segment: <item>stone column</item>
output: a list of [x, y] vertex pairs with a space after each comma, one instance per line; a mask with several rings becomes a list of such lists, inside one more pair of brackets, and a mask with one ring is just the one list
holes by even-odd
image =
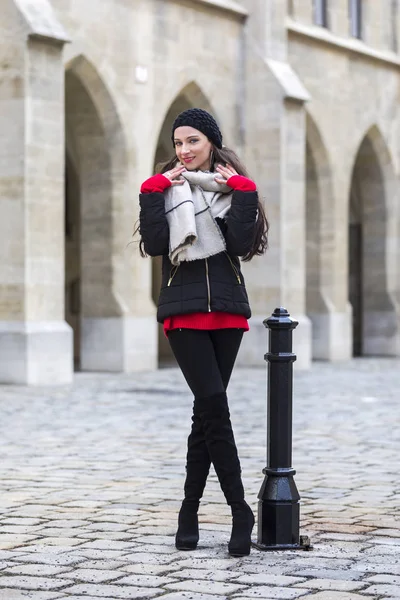
[[[245, 161], [251, 174], [257, 182], [260, 198], [264, 201], [270, 224], [269, 249], [263, 257], [256, 258], [244, 268], [253, 314], [250, 324], [250, 332], [245, 335], [238, 361], [241, 365], [259, 365], [266, 347], [265, 329], [262, 321], [278, 306], [285, 306], [299, 325], [294, 336], [294, 351], [298, 357], [295, 368], [309, 368], [311, 361], [311, 323], [305, 313], [306, 272], [305, 263], [305, 121], [304, 102], [310, 98], [286, 59], [287, 44], [285, 22], [286, 4], [277, 0], [272, 2], [246, 4], [254, 11], [248, 25], [246, 121], [245, 126]], [[270, 38], [267, 43], [267, 30], [260, 31], [259, 22], [268, 23]]]
[[306, 185], [307, 223], [307, 287], [306, 310], [311, 321], [313, 334], [312, 353], [314, 359], [323, 360], [336, 360], [349, 359], [351, 355], [351, 310], [343, 284], [343, 265], [348, 262], [347, 248], [344, 248], [343, 233], [336, 223], [344, 223], [344, 229], [347, 229], [347, 213], [343, 214], [343, 199], [347, 194], [346, 181], [341, 189], [334, 189], [331, 162], [317, 124], [308, 112], [307, 117], [307, 181]]
[[[48, 12], [46, 22], [41, 21], [44, 13], [38, 14], [38, 20], [24, 12], [25, 6], [20, 0], [18, 9], [9, 2], [5, 15], [7, 36], [1, 36], [0, 55], [0, 191], [0, 381], [6, 383], [31, 384], [49, 384], [70, 383], [73, 371], [71, 330], [64, 320], [64, 130], [62, 44], [67, 39]], [[43, 9], [48, 9], [46, 3], [40, 0]]]

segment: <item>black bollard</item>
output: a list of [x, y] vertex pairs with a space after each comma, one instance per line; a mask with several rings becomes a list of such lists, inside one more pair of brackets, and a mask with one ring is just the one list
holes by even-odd
[[268, 415], [267, 448], [267, 466], [263, 471], [265, 478], [258, 496], [258, 538], [254, 546], [260, 550], [311, 549], [309, 537], [299, 535], [300, 507], [300, 497], [294, 479], [295, 471], [292, 467], [292, 407], [293, 385], [293, 363], [296, 359], [296, 355], [292, 353], [292, 332], [299, 323], [290, 318], [288, 311], [282, 308], [276, 308], [272, 316], [264, 321], [264, 326], [269, 329], [269, 352], [263, 357], [268, 363]]

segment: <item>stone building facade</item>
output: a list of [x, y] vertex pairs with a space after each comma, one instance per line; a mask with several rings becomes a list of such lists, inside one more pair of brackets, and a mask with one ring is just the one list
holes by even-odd
[[262, 321], [277, 305], [284, 305], [299, 322], [293, 338], [300, 369], [309, 367], [312, 359], [338, 360], [357, 355], [399, 355], [400, 251], [399, 171], [400, 149], [400, 59], [398, 47], [400, 8], [395, 0], [87, 0], [0, 0], [0, 381], [37, 384], [70, 382], [75, 369], [128, 372], [152, 368], [170, 359], [168, 347], [155, 321], [155, 301], [159, 284], [159, 260], [141, 259], [131, 233], [138, 216], [138, 192], [141, 182], [152, 173], [155, 163], [171, 154], [170, 128], [176, 113], [194, 105], [210, 110], [220, 123], [226, 145], [234, 147], [246, 162], [265, 202], [271, 224], [269, 253], [243, 266], [254, 314], [238, 360], [243, 365], [262, 365], [267, 341]]

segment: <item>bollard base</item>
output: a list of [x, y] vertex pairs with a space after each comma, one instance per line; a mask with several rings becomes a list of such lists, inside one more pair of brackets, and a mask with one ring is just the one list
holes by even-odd
[[295, 550], [302, 550], [309, 551], [313, 550], [313, 546], [311, 544], [310, 538], [307, 536], [300, 536], [300, 540], [299, 544], [283, 544], [267, 545], [257, 542], [252, 542], [252, 547], [261, 551], [272, 551]]

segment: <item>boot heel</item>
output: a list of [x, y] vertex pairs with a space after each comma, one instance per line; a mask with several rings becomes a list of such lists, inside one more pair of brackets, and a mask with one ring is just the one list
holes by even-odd
[[237, 557], [246, 556], [250, 554], [251, 544], [251, 535], [255, 520], [253, 512], [246, 502], [236, 503], [231, 505], [232, 511], [232, 516], [233, 524], [231, 538], [228, 545], [229, 555]]
[[197, 508], [193, 507], [188, 507], [182, 504], [178, 519], [178, 529], [175, 538], [175, 545], [178, 550], [190, 551], [196, 549], [199, 538], [198, 517], [197, 512]]

